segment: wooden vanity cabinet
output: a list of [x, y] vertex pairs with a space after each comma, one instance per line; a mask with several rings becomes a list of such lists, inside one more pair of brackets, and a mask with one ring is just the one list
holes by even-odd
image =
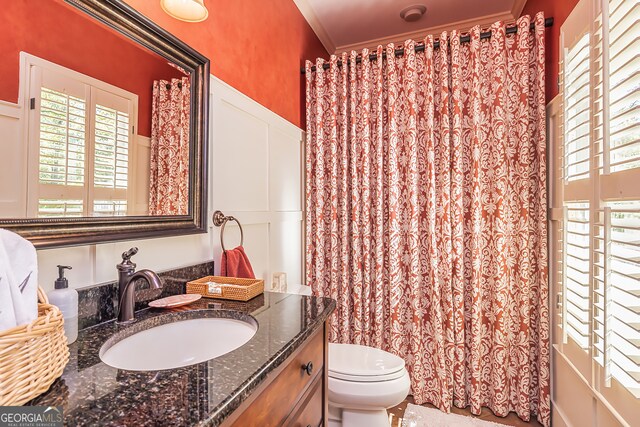
[[270, 426], [315, 427], [325, 425], [328, 413], [327, 365], [327, 323], [307, 339], [304, 343], [277, 368], [269, 374], [267, 378], [237, 410], [226, 419], [223, 425], [237, 427], [257, 426], [262, 427]]

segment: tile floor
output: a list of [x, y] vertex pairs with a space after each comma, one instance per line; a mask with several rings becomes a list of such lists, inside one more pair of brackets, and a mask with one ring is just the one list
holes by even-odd
[[[482, 408], [482, 413], [475, 417], [485, 420], [510, 426], [523, 427], [541, 427], [541, 424], [534, 420], [526, 422], [517, 417], [515, 413], [511, 413], [505, 417], [499, 417], [495, 415], [487, 408]], [[401, 427], [401, 420], [408, 403], [414, 403], [412, 396], [408, 396], [401, 404], [388, 410], [391, 418], [391, 423], [392, 427]], [[469, 409], [461, 409], [453, 407], [452, 412], [454, 413], [467, 416], [472, 416]], [[433, 405], [425, 404], [426, 407], [434, 407]]]

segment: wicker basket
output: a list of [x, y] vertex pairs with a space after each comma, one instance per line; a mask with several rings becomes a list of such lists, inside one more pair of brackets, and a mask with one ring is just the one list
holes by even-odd
[[27, 325], [19, 326], [0, 333], [0, 406], [14, 406], [21, 405], [47, 391], [53, 382], [62, 375], [63, 370], [69, 359], [69, 351], [63, 325], [63, 315], [56, 306], [49, 304], [48, 299], [42, 288], [38, 288], [38, 318]]
[[260, 279], [250, 279], [216, 276], [207, 276], [193, 281], [187, 282], [186, 291], [189, 294], [200, 294], [205, 297], [241, 301], [247, 301], [263, 293], [264, 291], [264, 281]]

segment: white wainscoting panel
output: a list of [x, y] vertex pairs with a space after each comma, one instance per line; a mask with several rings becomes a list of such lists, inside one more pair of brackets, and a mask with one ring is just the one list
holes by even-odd
[[303, 284], [301, 263], [303, 258], [302, 246], [300, 242], [303, 242], [302, 233], [302, 216], [300, 215], [294, 219], [281, 221], [274, 221], [270, 223], [271, 241], [270, 251], [271, 255], [271, 264], [273, 272], [285, 272], [287, 275], [287, 282], [290, 284]]
[[[213, 159], [213, 173], [212, 194], [219, 205], [241, 211], [267, 211], [269, 207], [269, 189], [268, 185], [269, 161], [269, 123], [234, 104], [234, 96], [239, 96], [214, 87], [213, 99], [215, 103], [212, 107], [214, 116], [212, 123], [213, 129], [212, 147]], [[222, 92], [217, 96], [216, 90]]]
[[3, 153], [2, 164], [0, 168], [0, 217], [7, 218], [17, 218], [24, 217], [26, 210], [27, 180], [24, 173], [26, 166], [27, 144], [23, 143], [22, 132], [22, 108], [17, 104], [0, 101], [0, 152]]
[[[226, 215], [232, 215], [240, 221], [244, 230], [244, 245], [257, 277], [264, 278], [266, 287], [270, 286], [273, 272], [287, 272], [289, 283], [302, 283], [302, 221], [301, 168], [303, 131], [219, 80], [214, 79], [212, 83], [213, 102], [211, 107], [213, 112], [211, 148], [213, 160], [212, 165], [211, 201], [214, 210], [220, 210]], [[225, 229], [225, 247], [230, 250], [240, 242], [234, 225], [230, 223]], [[221, 250], [219, 237], [213, 241], [215, 259], [220, 260]], [[213, 234], [219, 236], [220, 229], [215, 229]]]
[[269, 157], [270, 167], [270, 186], [269, 191], [271, 202], [271, 208], [276, 211], [297, 212], [302, 211], [302, 195], [301, 191], [302, 187], [302, 145], [298, 134], [296, 139], [292, 135], [283, 133], [278, 128], [274, 127], [270, 129], [269, 141], [270, 143]]
[[150, 137], [140, 135], [136, 135], [135, 142], [133, 149], [133, 156], [136, 166], [135, 170], [130, 171], [133, 180], [131, 186], [134, 190], [132, 197], [132, 215], [147, 215], [149, 208], [149, 192], [150, 178], [149, 174], [150, 168], [150, 151], [151, 141]]

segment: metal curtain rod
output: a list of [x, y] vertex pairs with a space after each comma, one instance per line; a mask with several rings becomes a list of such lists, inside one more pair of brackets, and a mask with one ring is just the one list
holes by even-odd
[[[512, 34], [517, 33], [518, 26], [511, 26], [506, 28], [506, 34]], [[554, 20], [553, 16], [545, 19], [544, 26], [549, 27], [553, 26]], [[490, 38], [492, 34], [491, 31], [488, 31], [480, 33], [480, 39], [486, 39]], [[421, 52], [425, 50], [425, 43], [415, 45], [415, 52]], [[470, 42], [470, 35], [468, 34], [460, 37], [460, 42], [465, 43]], [[402, 56], [404, 53], [404, 48], [397, 48], [395, 51], [395, 56]], [[375, 61], [377, 58], [377, 53], [373, 53], [369, 55], [369, 61]], [[440, 40], [435, 40], [433, 46], [434, 50], [440, 47]], [[362, 56], [357, 56], [356, 60], [356, 64], [362, 63]], [[329, 63], [323, 64], [323, 69], [329, 69], [330, 65]], [[530, 23], [530, 30], [535, 29], [535, 23]], [[305, 68], [301, 67], [301, 74], [305, 74]], [[338, 60], [337, 65], [342, 67], [342, 61]], [[312, 66], [311, 69], [312, 72], [316, 71], [316, 66]], [[383, 52], [382, 57], [386, 60], [386, 52]]]

